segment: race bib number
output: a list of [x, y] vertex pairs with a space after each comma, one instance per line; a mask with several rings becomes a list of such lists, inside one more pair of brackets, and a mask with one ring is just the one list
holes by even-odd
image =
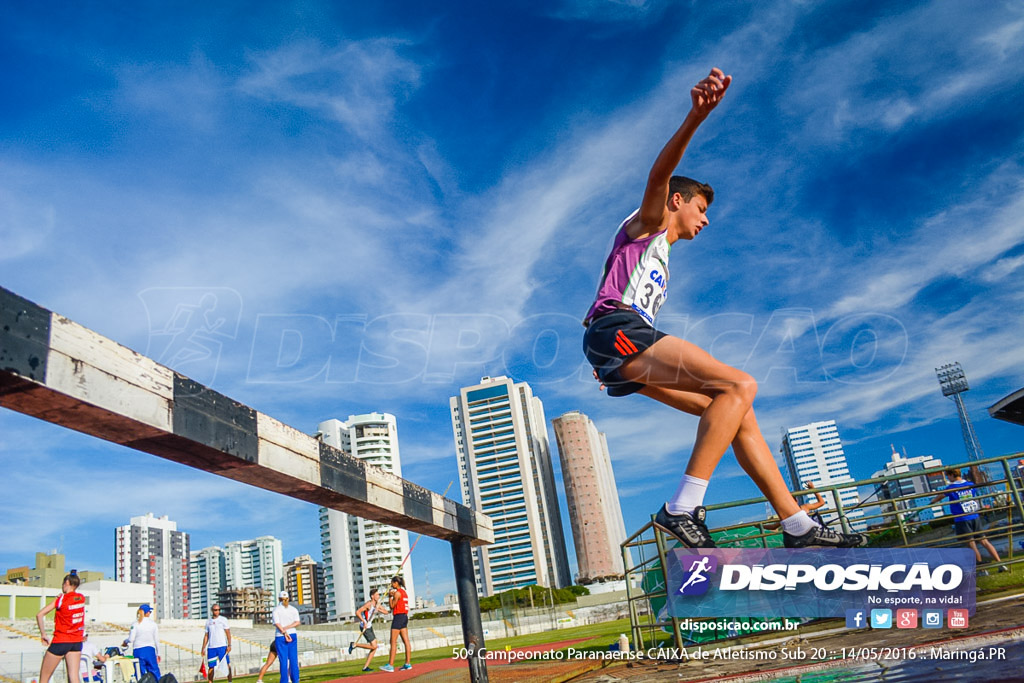
[[669, 277], [668, 264], [668, 244], [655, 243], [647, 250], [632, 277], [623, 302], [629, 304], [651, 326], [667, 296], [667, 286]]
[[960, 502], [961, 508], [964, 513], [974, 513], [979, 511], [980, 506], [977, 500], [971, 499], [961, 500]]

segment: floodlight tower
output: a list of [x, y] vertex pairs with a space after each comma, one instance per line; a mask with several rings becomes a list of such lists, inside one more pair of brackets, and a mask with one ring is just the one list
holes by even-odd
[[943, 395], [951, 398], [956, 404], [960, 421], [965, 446], [969, 460], [979, 460], [983, 458], [983, 452], [964, 404], [961, 394], [969, 390], [968, 382], [959, 362], [936, 367], [936, 372]]

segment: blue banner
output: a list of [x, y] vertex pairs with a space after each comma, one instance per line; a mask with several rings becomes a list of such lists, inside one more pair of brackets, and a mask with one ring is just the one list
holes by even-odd
[[669, 551], [667, 559], [668, 614], [678, 618], [729, 617], [843, 617], [851, 610], [923, 609], [966, 610], [973, 616], [975, 605], [975, 555], [970, 549], [865, 548], [847, 549], [821, 548], [789, 549], [696, 549], [677, 548]]

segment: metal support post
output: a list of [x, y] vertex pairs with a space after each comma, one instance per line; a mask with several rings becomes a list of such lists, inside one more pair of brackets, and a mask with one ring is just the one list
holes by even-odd
[[485, 657], [486, 651], [484, 642], [482, 622], [473, 565], [471, 545], [469, 539], [461, 538], [451, 542], [457, 592], [459, 603], [461, 620], [471, 683], [487, 683], [488, 679]]
[[[656, 527], [652, 527], [654, 533], [658, 555], [663, 575], [663, 579], [666, 592], [666, 602], [668, 601], [667, 586], [668, 573], [667, 562], [667, 545], [664, 534]], [[670, 619], [672, 627], [674, 642], [677, 648], [681, 651], [685, 646], [683, 642], [678, 618], [670, 614]]]

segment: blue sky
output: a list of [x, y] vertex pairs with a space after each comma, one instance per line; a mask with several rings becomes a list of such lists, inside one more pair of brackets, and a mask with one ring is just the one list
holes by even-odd
[[[159, 3], [4, 7], [0, 23], [4, 106], [0, 111], [0, 284], [309, 433], [323, 419], [381, 410], [397, 415], [405, 477], [440, 492], [457, 476], [447, 398], [483, 375], [506, 374], [531, 383], [551, 419], [573, 408], [587, 413], [608, 436], [627, 528], [636, 530], [674, 488], [697, 424], [641, 397], [613, 399], [599, 393], [582, 361], [579, 319], [588, 308], [614, 227], [638, 204], [650, 163], [689, 109], [688, 88], [714, 65], [735, 77], [727, 98], [697, 134], [680, 170], [715, 187], [710, 229], [674, 250], [671, 286], [660, 324], [751, 373], [761, 383], [755, 409], [773, 451], [783, 427], [837, 419], [854, 476], [867, 477], [887, 460], [891, 444], [948, 461], [964, 459], [954, 404], [939, 394], [934, 367], [959, 360], [973, 385], [966, 398], [986, 455], [1024, 451], [1024, 429], [989, 419], [985, 407], [1024, 384], [1024, 121], [1024, 8], [1013, 2], [566, 2], [543, 3], [192, 3], [170, 13]], [[320, 553], [314, 507], [0, 411], [0, 460], [7, 484], [0, 500], [0, 568], [31, 564], [34, 551], [62, 547], [72, 565], [113, 573], [113, 528], [146, 511], [176, 519], [198, 548], [268, 533], [283, 539], [285, 556]], [[453, 588], [447, 544], [425, 538], [413, 556], [417, 590], [438, 598]], [[729, 453], [708, 490], [711, 502], [756, 495]]]

